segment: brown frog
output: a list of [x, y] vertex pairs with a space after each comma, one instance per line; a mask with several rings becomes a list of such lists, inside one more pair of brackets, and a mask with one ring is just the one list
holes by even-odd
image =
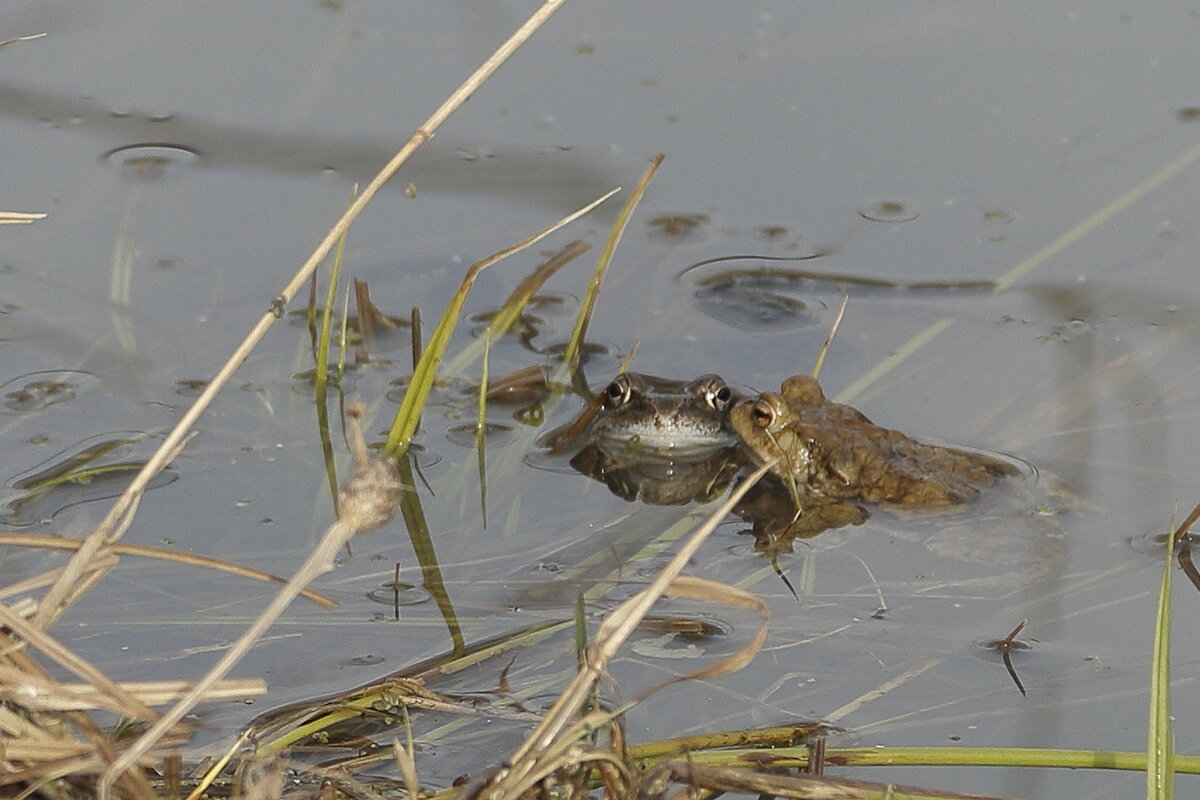
[[944, 507], [975, 500], [981, 489], [1017, 472], [1015, 466], [986, 455], [919, 442], [897, 431], [878, 426], [854, 408], [828, 401], [816, 379], [802, 374], [784, 381], [780, 393], [769, 393], [739, 401], [731, 411], [730, 422], [741, 441], [746, 455], [759, 464], [773, 463], [772, 471], [795, 489], [798, 498], [807, 495], [918, 508]]

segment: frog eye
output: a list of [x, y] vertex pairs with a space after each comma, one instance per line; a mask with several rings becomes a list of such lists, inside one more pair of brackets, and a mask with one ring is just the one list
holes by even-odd
[[755, 425], [760, 428], [768, 428], [773, 424], [775, 417], [775, 412], [771, 405], [764, 401], [760, 401], [753, 404], [750, 410], [751, 417]]
[[632, 387], [628, 379], [623, 375], [618, 377], [609, 384], [605, 390], [604, 394], [606, 399], [605, 405], [612, 407], [623, 405], [629, 401], [632, 393]]
[[733, 398], [732, 390], [726, 385], [721, 384], [719, 388], [711, 389], [706, 393], [705, 398], [709, 405], [716, 410], [722, 412], [728, 409], [732, 402]]

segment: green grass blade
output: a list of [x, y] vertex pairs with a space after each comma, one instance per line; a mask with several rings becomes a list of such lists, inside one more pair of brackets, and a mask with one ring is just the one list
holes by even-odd
[[1171, 593], [1175, 547], [1200, 515], [1199, 504], [1178, 528], [1174, 530], [1166, 545], [1163, 577], [1161, 581], [1156, 620], [1150, 693], [1149, 722], [1147, 744], [1147, 799], [1152, 800], [1169, 800], [1173, 797], [1175, 765], [1174, 740], [1170, 717], [1170, 670]]
[[1163, 576], [1161, 581], [1156, 621], [1150, 694], [1149, 725], [1147, 747], [1147, 800], [1169, 800], [1173, 795], [1173, 772], [1171, 755], [1173, 748], [1170, 714], [1169, 668], [1170, 652], [1170, 603], [1174, 547], [1173, 538], [1167, 543]]
[[593, 202], [524, 240], [471, 265], [458, 289], [445, 310], [418, 362], [385, 444], [383, 452], [395, 458], [405, 453], [417, 428], [420, 415], [434, 381], [435, 375], [470, 289], [479, 273], [491, 265], [532, 245], [591, 210], [610, 196], [612, 192]]
[[493, 256], [471, 265], [459, 287], [435, 328], [415, 368], [411, 379], [386, 441], [384, 452], [394, 457], [401, 457], [407, 450], [418, 425], [420, 415], [434, 381], [437, 369], [471, 287], [480, 272], [498, 260]]
[[414, 472], [410, 458], [405, 455], [396, 460], [403, 488], [400, 510], [406, 525], [414, 551], [422, 572], [423, 586], [433, 597], [446, 624], [456, 654], [464, 651], [465, 642], [461, 628], [442, 574], [428, 526], [416, 487]]
[[[337, 506], [338, 484], [334, 462], [327, 401], [329, 354], [331, 343], [331, 334], [336, 305], [336, 298], [344, 256], [345, 246], [348, 234], [348, 230], [338, 239], [332, 260], [328, 285], [320, 320], [314, 355], [313, 385], [318, 427], [329, 487], [335, 510]], [[351, 203], [357, 193], [357, 185], [351, 193]]]
[[348, 313], [349, 287], [347, 286], [343, 294], [342, 313], [338, 344], [338, 356], [336, 370], [338, 385], [343, 386], [346, 364], [346, 357], [349, 345], [348, 332]]
[[95, 478], [112, 472], [141, 468], [141, 462], [132, 463], [127, 462], [93, 465], [96, 461], [124, 447], [134, 444], [137, 440], [133, 438], [108, 440], [88, 447], [72, 455], [64, 461], [46, 470], [16, 481], [12, 484], [12, 488], [34, 492], [44, 492], [61, 485], [72, 484], [86, 484]]
[[[591, 245], [581, 240], [574, 240], [541, 264], [518, 284], [489, 323], [483, 334], [483, 338], [470, 344], [447, 366], [449, 374], [456, 374], [465, 369], [480, 353], [483, 339], [497, 340], [511, 328], [530, 301], [549, 278], [565, 265], [590, 249]], [[619, 190], [613, 189], [607, 197]]]
[[332, 325], [336, 304], [336, 298], [344, 256], [344, 252], [348, 231], [338, 239], [333, 256], [327, 290], [321, 317], [315, 356], [314, 389], [319, 402], [325, 398], [326, 392]]
[[575, 326], [564, 355], [564, 362], [569, 372], [574, 372], [578, 365], [585, 337], [595, 305], [600, 286], [628, 222], [665, 155], [660, 154], [654, 158], [615, 221], [600, 257], [588, 288], [585, 294]]
[[[842, 767], [882, 766], [887, 767], [926, 767], [930, 766], [1039, 768], [1060, 769], [1096, 769], [1126, 771], [1145, 771], [1147, 762], [1146, 752], [1105, 751], [996, 747], [827, 747], [825, 757], [827, 763], [835, 763]], [[760, 760], [767, 751], [772, 768], [807, 767], [809, 754], [807, 747], [775, 747], [765, 751], [757, 748], [731, 748], [716, 750], [690, 750], [688, 758], [698, 764], [711, 765], [742, 766]], [[651, 743], [630, 748], [634, 758], [642, 758], [642, 747], [650, 749], [642, 765], [648, 766], [671, 755], [664, 748]], [[1175, 764], [1177, 771], [1186, 774], [1200, 774], [1200, 756], [1178, 755]]]

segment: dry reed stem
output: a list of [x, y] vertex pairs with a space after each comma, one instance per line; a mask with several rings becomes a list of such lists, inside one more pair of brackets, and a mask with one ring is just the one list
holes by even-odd
[[9, 629], [10, 635], [42, 652], [83, 680], [92, 684], [98, 692], [103, 693], [111, 707], [120, 708], [124, 705], [123, 713], [142, 720], [153, 719], [157, 716], [155, 712], [131, 694], [121, 689], [118, 685], [80, 656], [64, 646], [46, 632], [18, 615], [12, 614], [7, 605], [0, 603], [0, 624]]
[[18, 36], [0, 42], [0, 47], [17, 43], [39, 39], [47, 36], [47, 33], [42, 33]]
[[[115, 555], [127, 555], [161, 560], [183, 565], [201, 567], [281, 585], [286, 583], [286, 579], [258, 569], [213, 557], [144, 545], [112, 544], [106, 550]], [[17, 546], [67, 550], [77, 550], [82, 545], [82, 540], [58, 537], [51, 534], [24, 534], [10, 531], [0, 533], [0, 546]], [[11, 584], [0, 589], [0, 600], [23, 594], [52, 582], [40, 576], [15, 584]], [[338, 607], [337, 601], [319, 592], [307, 588], [300, 595], [325, 609]], [[56, 569], [48, 572], [57, 575], [62, 569]]]
[[[25, 708], [40, 711], [62, 711], [103, 709], [122, 716], [128, 716], [128, 707], [120, 703], [114, 703], [92, 684], [65, 684], [37, 679], [22, 671], [0, 666], [0, 698]], [[148, 706], [161, 705], [177, 702], [193, 687], [188, 681], [165, 680], [155, 681], [121, 682], [117, 685], [122, 691]], [[208, 702], [227, 700], [241, 700], [266, 694], [266, 682], [257, 678], [223, 680], [219, 683], [203, 698]]]
[[[194, 434], [181, 430], [180, 436], [168, 450], [161, 446], [131, 482], [130, 486], [114, 506], [114, 511], [127, 497], [128, 501], [120, 513], [114, 516], [111, 509], [107, 518], [111, 518], [116, 527], [108, 538], [103, 532], [106, 522], [82, 540], [80, 547], [64, 566], [60, 577], [44, 596], [33, 622], [41, 627], [47, 627], [89, 590], [92, 585], [103, 577], [111, 566], [101, 568], [96, 565], [96, 558], [103, 545], [120, 538], [131, 524], [145, 489], [161, 467], [177, 456]], [[162, 460], [158, 467], [151, 472], [146, 471], [161, 454]], [[90, 584], [85, 584], [83, 576], [89, 570], [94, 570]]]
[[[39, 589], [52, 585], [59, 580], [64, 571], [63, 566], [50, 569], [21, 581], [5, 586], [0, 592], [0, 600], [6, 600], [11, 597], [16, 597], [34, 592]], [[34, 617], [40, 605], [33, 597], [23, 597], [17, 604], [10, 604], [10, 608], [26, 617]], [[106, 556], [97, 556], [90, 564], [91, 570], [104, 570], [114, 565], [118, 560], [114, 554], [110, 553]], [[75, 540], [77, 544], [81, 544], [80, 540]]]
[[47, 213], [37, 212], [14, 212], [0, 211], [0, 225], [5, 224], [30, 224], [35, 221], [43, 219], [49, 215]]
[[472, 95], [563, 4], [566, 0], [546, 0], [540, 8], [507, 40], [456, 90], [435, 111], [369, 183], [328, 232], [325, 237], [215, 375], [208, 385], [172, 430], [88, 539], [89, 545], [81, 548], [72, 559], [77, 566], [64, 572], [64, 579], [49, 591], [38, 617], [39, 623], [45, 624], [67, 597], [70, 587], [66, 581], [71, 573], [81, 571], [80, 565], [90, 560], [103, 542], [116, 540], [115, 529], [118, 521], [127, 515], [150, 481], [166, 464], [199, 418], [275, 321], [281, 317], [287, 305], [366, 206], [416, 149], [433, 136], [438, 127]]

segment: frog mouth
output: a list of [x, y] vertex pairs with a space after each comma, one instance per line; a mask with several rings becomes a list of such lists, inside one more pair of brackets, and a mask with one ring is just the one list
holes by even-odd
[[625, 427], [619, 434], [609, 433], [597, 438], [609, 445], [641, 451], [647, 457], [658, 455], [673, 459], [682, 455], [701, 455], [730, 447], [736, 443], [736, 438], [721, 431], [699, 426], [692, 427], [673, 424], [668, 427], [658, 427], [648, 423]]

